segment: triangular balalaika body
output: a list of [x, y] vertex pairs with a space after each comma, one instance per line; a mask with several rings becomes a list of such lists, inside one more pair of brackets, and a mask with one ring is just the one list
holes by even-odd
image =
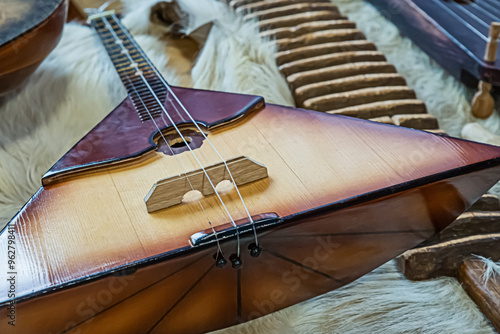
[[[254, 220], [260, 248], [255, 253], [254, 235], [238, 196], [234, 192], [221, 196], [239, 227], [242, 264], [233, 263], [237, 233], [214, 195], [200, 199], [218, 233], [226, 264], [217, 262], [217, 244], [203, 212], [195, 203], [182, 204], [151, 212], [146, 209], [144, 198], [158, 180], [182, 174], [179, 164], [189, 171], [200, 169], [190, 152], [182, 145], [170, 153], [158, 143], [161, 137], [151, 120], [141, 121], [128, 98], [62, 158], [44, 177], [43, 186], [0, 234], [0, 248], [7, 249], [9, 240], [15, 239], [16, 316], [17, 325], [13, 332], [27, 333], [72, 331], [84, 333], [107, 332], [200, 333], [244, 322], [345, 285], [443, 229], [500, 179], [500, 148], [410, 129], [317, 112], [263, 104], [263, 99], [252, 96], [174, 88], [210, 140], [225, 159], [246, 156], [267, 168], [267, 177], [240, 186], [241, 193]], [[205, 167], [220, 163], [219, 157], [205, 140], [180, 117], [174, 120], [190, 137], [193, 150]], [[9, 313], [9, 282], [4, 279], [1, 284], [2, 319]], [[158, 122], [168, 140], [175, 140], [170, 123], [159, 117]], [[0, 325], [1, 332], [12, 332], [5, 320]], [[6, 256], [0, 259], [2, 269], [10, 266]]]

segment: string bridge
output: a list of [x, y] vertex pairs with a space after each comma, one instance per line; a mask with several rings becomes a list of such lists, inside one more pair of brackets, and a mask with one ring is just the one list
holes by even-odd
[[[192, 234], [189, 240], [192, 246], [201, 246], [213, 242], [217, 240], [222, 241], [225, 239], [233, 237], [238, 233], [242, 235], [246, 233], [251, 233], [253, 228], [248, 218], [235, 221], [237, 228], [230, 223], [229, 223], [213, 227], [217, 233], [217, 238], [211, 228]], [[258, 215], [252, 216], [255, 228], [259, 229], [275, 223], [281, 218], [275, 213], [265, 213]]]
[[242, 185], [268, 177], [267, 168], [263, 165], [245, 156], [240, 156], [226, 161], [227, 166], [222, 162], [205, 167], [206, 175], [201, 168], [184, 174], [163, 179], [156, 182], [146, 196], [144, 200], [149, 213], [174, 206], [182, 203], [185, 194], [193, 190], [199, 191], [202, 195], [207, 196], [215, 193], [213, 188], [207, 178], [207, 174], [214, 185], [226, 180], [231, 180], [227, 168], [230, 171], [237, 186]]

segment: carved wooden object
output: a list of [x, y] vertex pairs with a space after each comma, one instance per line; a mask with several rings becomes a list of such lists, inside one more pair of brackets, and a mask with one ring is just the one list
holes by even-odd
[[[489, 62], [485, 57], [485, 52], [491, 23], [496, 21], [500, 12], [500, 7], [496, 1], [456, 1], [400, 0], [368, 0], [384, 13], [391, 13], [387, 17], [413, 41], [456, 78], [471, 88], [475, 88], [480, 80], [497, 85], [500, 81], [500, 67], [498, 62]], [[488, 56], [493, 56], [495, 50], [491, 49]]]
[[[287, 79], [299, 107], [367, 119], [382, 120], [386, 123], [394, 123], [418, 129], [431, 130], [438, 129], [437, 120], [431, 116], [426, 115], [426, 105], [417, 99], [414, 92], [406, 86], [406, 82], [397, 72], [393, 65], [389, 64], [382, 53], [376, 51], [375, 45], [367, 40], [362, 32], [356, 29], [356, 25], [343, 17], [336, 7], [322, 1], [295, 0], [291, 1], [230, 1], [229, 5], [246, 20], [258, 20], [262, 38], [271, 38], [277, 46], [276, 62]], [[385, 117], [391, 117], [402, 114], [390, 122]], [[403, 117], [409, 114], [413, 116]]]
[[[45, 176], [43, 186], [0, 234], [0, 249], [7, 249], [11, 235], [16, 239], [16, 251], [21, 260], [16, 263], [16, 332], [123, 333], [204, 333], [248, 321], [345, 285], [444, 229], [500, 178], [500, 148], [395, 126], [321, 112], [265, 104], [260, 97], [168, 87], [145, 56], [132, 60], [122, 55], [140, 52], [114, 15], [92, 21], [113, 61], [129, 91], [135, 92], [69, 151]], [[143, 198], [152, 184], [167, 175], [181, 175], [180, 164], [187, 170], [197, 170], [197, 161], [184, 147], [170, 153], [165, 147], [176, 135], [174, 123], [178, 129], [177, 139], [191, 134], [196, 123], [207, 136], [188, 144], [206, 167], [220, 162], [220, 157], [249, 156], [266, 166], [269, 177], [242, 185], [240, 191], [250, 212], [246, 212], [237, 196], [226, 195], [224, 199], [236, 222], [227, 227], [232, 220], [213, 196], [203, 197], [204, 211], [197, 205], [178, 205], [150, 214], [144, 210]], [[191, 235], [211, 228], [224, 232], [223, 239], [205, 238], [197, 245], [192, 243]], [[154, 114], [147, 117], [137, 103], [140, 99], [159, 96], [166, 99], [156, 103]], [[0, 298], [0, 318], [6, 319], [11, 299], [4, 293]], [[195, 121], [186, 122], [187, 115], [171, 97], [172, 91], [189, 110]], [[142, 73], [128, 72], [132, 61], [137, 61]], [[101, 300], [107, 301], [89, 310], [88, 301]], [[0, 279], [0, 292], [9, 290], [9, 282]], [[0, 333], [8, 332], [7, 322], [0, 322]], [[217, 147], [220, 155], [203, 142], [209, 140]], [[0, 257], [0, 267], [7, 267], [7, 257]], [[144, 89], [146, 81], [152, 83], [156, 89]], [[226, 263], [219, 263], [219, 253], [226, 257]], [[250, 216], [257, 217], [252, 227], [248, 221]], [[113, 31], [119, 40], [108, 38]], [[162, 142], [160, 132], [168, 137]]]
[[[476, 117], [486, 119], [494, 112], [495, 101], [491, 95], [492, 84], [488, 82], [481, 80], [478, 86], [478, 92], [475, 94], [471, 103], [471, 112]], [[497, 57], [498, 41], [500, 34], [500, 23], [492, 22], [490, 28], [489, 35], [484, 58], [485, 62], [493, 64], [495, 63]]]
[[[152, 212], [170, 207], [181, 203], [185, 194], [193, 190], [198, 190], [205, 196], [214, 194], [214, 190], [203, 170], [199, 169], [185, 174], [163, 179], [155, 183], [144, 199], [148, 212]], [[227, 170], [228, 168], [231, 173], [237, 186], [242, 185], [268, 177], [266, 167], [251, 159], [243, 156], [227, 160], [227, 167], [221, 162], [210, 166], [204, 167], [206, 173], [211, 180], [214, 186], [225, 180], [231, 181], [231, 178]]]
[[418, 247], [406, 252], [396, 259], [401, 270], [408, 279], [421, 280], [437, 277], [444, 275], [456, 277], [460, 266], [465, 259], [472, 255], [479, 255], [496, 260], [500, 260], [500, 222], [499, 201], [498, 197], [491, 195], [485, 195], [471, 207], [471, 210], [463, 214], [445, 230], [425, 242]]
[[462, 262], [472, 254], [479, 255], [495, 259], [500, 259], [500, 250], [498, 246], [500, 243], [500, 232], [495, 234], [473, 235], [457, 239], [447, 241], [433, 245], [417, 248], [406, 252], [398, 258], [398, 263], [399, 267], [406, 277], [415, 280], [423, 280], [443, 276], [448, 276], [455, 277]]
[[500, 332], [500, 273], [493, 273], [486, 281], [484, 276], [485, 272], [485, 265], [481, 259], [473, 258], [469, 258], [464, 261], [460, 267], [458, 278], [466, 292], [475, 302], [484, 314], [486, 315], [497, 332]]

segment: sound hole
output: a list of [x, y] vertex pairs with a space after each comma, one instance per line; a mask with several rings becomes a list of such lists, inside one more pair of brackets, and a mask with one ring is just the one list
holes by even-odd
[[158, 132], [154, 135], [153, 140], [158, 147], [158, 151], [163, 153], [169, 155], [179, 154], [183, 152], [189, 151], [189, 149], [194, 150], [198, 148], [202, 145], [204, 138], [203, 134], [193, 129], [184, 128], [180, 130], [183, 136], [181, 136], [178, 132], [171, 129], [163, 130], [163, 136]]
[[187, 142], [187, 146], [188, 145], [192, 142], [192, 138], [190, 137], [179, 137], [177, 138], [176, 138], [169, 140], [169, 146], [173, 148], [178, 148], [185, 147]]

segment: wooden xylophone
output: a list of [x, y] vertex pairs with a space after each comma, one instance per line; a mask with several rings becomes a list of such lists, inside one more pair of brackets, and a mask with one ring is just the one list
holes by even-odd
[[425, 104], [416, 98], [415, 92], [407, 86], [405, 80], [377, 49], [373, 43], [368, 41], [362, 32], [356, 28], [355, 23], [348, 21], [329, 0], [286, 0], [264, 1], [233, 0], [228, 3], [247, 21], [256, 20], [263, 38], [269, 38], [275, 42], [277, 47], [276, 60], [293, 93], [297, 106], [330, 113], [350, 116], [413, 128], [439, 132], [437, 118], [427, 113]]

